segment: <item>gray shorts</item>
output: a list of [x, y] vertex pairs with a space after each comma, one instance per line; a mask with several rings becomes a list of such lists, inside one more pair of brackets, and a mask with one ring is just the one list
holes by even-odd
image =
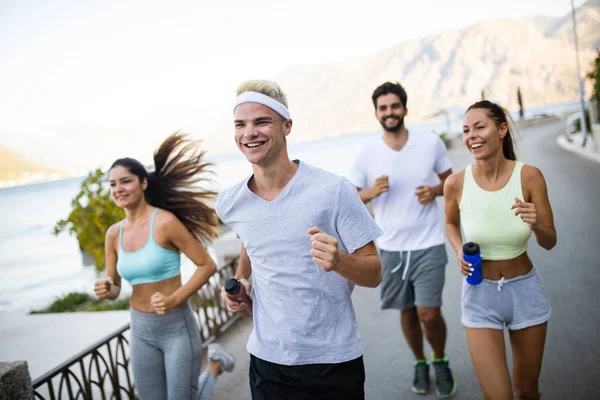
[[445, 281], [445, 267], [448, 260], [444, 244], [421, 250], [397, 252], [383, 250], [379, 250], [383, 273], [383, 280], [381, 286], [381, 309], [398, 309], [402, 310], [415, 307], [440, 307], [442, 303], [442, 292]]
[[534, 267], [529, 273], [509, 279], [493, 280], [484, 279], [481, 284], [473, 286], [463, 280], [461, 304], [463, 325], [470, 328], [485, 328], [503, 330], [505, 325], [509, 330], [518, 330], [544, 323], [550, 318], [551, 310], [544, 286]]

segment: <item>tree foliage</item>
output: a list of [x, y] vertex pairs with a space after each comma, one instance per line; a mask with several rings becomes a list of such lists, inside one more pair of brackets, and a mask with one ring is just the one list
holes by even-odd
[[105, 256], [104, 249], [105, 233], [110, 226], [124, 218], [124, 211], [117, 206], [111, 198], [106, 174], [99, 169], [88, 173], [87, 178], [82, 182], [80, 191], [72, 201], [72, 209], [67, 218], [57, 222], [54, 229], [54, 234], [57, 235], [65, 230], [76, 236], [81, 250], [87, 252], [92, 256], [97, 271], [102, 271], [105, 266]]
[[592, 65], [592, 70], [585, 76], [592, 81], [593, 85], [591, 100], [595, 100], [597, 109], [597, 115], [600, 115], [600, 48], [597, 51], [597, 56], [594, 61]]
[[91, 311], [127, 310], [131, 309], [129, 303], [130, 299], [129, 297], [123, 298], [113, 301], [93, 298], [86, 293], [72, 292], [64, 296], [56, 299], [49, 307], [39, 310], [32, 310], [29, 314], [60, 313], [68, 312]]
[[587, 74], [587, 78], [593, 82], [593, 87], [592, 98], [600, 102], [600, 49], [598, 49], [598, 53], [596, 58], [592, 65], [592, 70]]

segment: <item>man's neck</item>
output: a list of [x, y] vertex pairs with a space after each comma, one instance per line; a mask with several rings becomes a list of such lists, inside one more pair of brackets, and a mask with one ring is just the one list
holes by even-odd
[[398, 132], [391, 132], [384, 129], [383, 139], [386, 144], [395, 151], [399, 151], [406, 145], [408, 138], [409, 133], [404, 124]]
[[259, 165], [255, 164], [252, 166], [254, 174], [249, 184], [250, 190], [259, 196], [269, 201], [275, 199], [281, 192], [293, 177], [298, 169], [298, 165], [290, 160], [285, 153], [285, 157], [281, 157], [274, 162], [266, 165]]

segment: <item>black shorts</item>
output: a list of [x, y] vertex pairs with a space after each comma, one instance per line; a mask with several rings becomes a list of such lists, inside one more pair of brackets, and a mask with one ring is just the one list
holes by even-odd
[[365, 374], [362, 356], [356, 359], [346, 362], [334, 364], [312, 364], [293, 366], [280, 365], [263, 360], [251, 355], [249, 374], [250, 387], [253, 400], [364, 400], [364, 390]]

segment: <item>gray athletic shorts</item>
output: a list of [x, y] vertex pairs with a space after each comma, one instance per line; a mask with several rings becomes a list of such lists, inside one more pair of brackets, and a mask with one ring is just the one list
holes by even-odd
[[402, 310], [415, 307], [440, 307], [442, 303], [442, 292], [445, 280], [445, 267], [448, 260], [444, 244], [421, 250], [396, 252], [379, 249], [383, 272], [383, 280], [381, 286], [381, 309], [398, 309]]
[[481, 284], [473, 286], [463, 280], [461, 305], [462, 311], [462, 322], [464, 326], [471, 328], [486, 328], [503, 330], [505, 325], [509, 330], [518, 330], [544, 323], [550, 318], [551, 310], [544, 286], [534, 267], [529, 273], [509, 279], [493, 280], [484, 279]]

